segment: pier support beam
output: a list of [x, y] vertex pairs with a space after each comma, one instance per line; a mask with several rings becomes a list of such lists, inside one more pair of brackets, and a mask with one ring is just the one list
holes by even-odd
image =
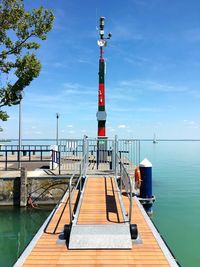
[[21, 167], [21, 171], [20, 186], [20, 205], [21, 207], [25, 207], [27, 204], [27, 169], [23, 167]]

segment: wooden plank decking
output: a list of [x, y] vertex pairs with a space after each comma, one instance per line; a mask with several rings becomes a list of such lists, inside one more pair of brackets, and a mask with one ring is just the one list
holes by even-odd
[[[83, 266], [94, 267], [103, 266], [110, 267], [114, 266], [133, 267], [140, 267], [144, 266], [148, 267], [153, 266], [176, 266], [174, 265], [170, 265], [153, 233], [144, 217], [142, 210], [136, 199], [133, 202], [133, 206], [132, 223], [136, 223], [142, 240], [142, 244], [133, 244], [133, 248], [130, 250], [69, 250], [64, 242], [59, 243], [58, 241], [64, 225], [69, 222], [69, 213], [68, 206], [66, 206], [67, 196], [53, 217], [45, 233], [43, 233], [25, 260], [24, 265], [14, 265], [18, 266], [30, 267], [35, 266], [51, 266], [49, 267], [58, 266]], [[116, 189], [113, 185], [113, 179], [109, 177], [107, 178], [92, 178], [90, 177], [86, 186], [85, 197], [82, 203], [80, 214], [78, 221], [79, 224], [86, 223], [118, 223], [123, 221], [118, 199], [115, 193]], [[123, 201], [127, 211], [129, 203], [128, 199], [124, 194]]]
[[93, 178], [88, 179], [86, 188], [78, 220], [78, 224], [104, 224], [117, 223], [124, 222], [120, 205], [117, 194], [117, 192], [113, 177], [102, 177], [100, 178]]

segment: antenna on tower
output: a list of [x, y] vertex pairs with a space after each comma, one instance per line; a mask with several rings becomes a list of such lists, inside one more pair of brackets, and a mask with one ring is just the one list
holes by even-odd
[[101, 49], [101, 47], [105, 47], [107, 45], [107, 41], [106, 40], [110, 39], [112, 37], [112, 33], [110, 31], [107, 36], [108, 37], [104, 37], [104, 31], [105, 21], [105, 17], [100, 17], [99, 24], [99, 32], [100, 38], [97, 42], [98, 45]]

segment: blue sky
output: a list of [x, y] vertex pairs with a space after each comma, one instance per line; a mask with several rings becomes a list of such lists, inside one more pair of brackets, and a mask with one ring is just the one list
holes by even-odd
[[[96, 119], [98, 84], [98, 71], [99, 49], [97, 45], [98, 33], [97, 28], [99, 16], [105, 16], [105, 32], [112, 32], [113, 36], [105, 49], [106, 69], [106, 85], [107, 137], [113, 137], [116, 133], [119, 137], [132, 138], [152, 138], [155, 132], [157, 138], [200, 138], [200, 21], [200, 1], [190, 0], [108, 0], [97, 1], [93, 0], [69, 0], [65, 1], [55, 0], [24, 0], [28, 8], [43, 6], [52, 9], [55, 15], [53, 30], [49, 33], [48, 38], [41, 46], [37, 54], [42, 64], [42, 70], [40, 76], [26, 89], [22, 105], [23, 121], [23, 138], [56, 138], [56, 113], [60, 113], [59, 126], [59, 136], [63, 138], [81, 137], [85, 134], [91, 137], [97, 137], [97, 123]], [[18, 138], [18, 107], [14, 106], [6, 109], [10, 116], [9, 121], [0, 123], [5, 130], [1, 134], [1, 138]]]

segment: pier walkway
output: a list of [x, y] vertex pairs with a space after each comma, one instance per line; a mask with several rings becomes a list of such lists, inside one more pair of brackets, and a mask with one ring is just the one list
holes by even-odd
[[[59, 206], [51, 219], [49, 217], [46, 222], [21, 256], [15, 266], [22, 266], [26, 267], [37, 266], [89, 266], [87, 267], [96, 266], [121, 266], [126, 267], [130, 266], [134, 267], [145, 266], [178, 266], [145, 212], [143, 208], [137, 199], [137, 197], [133, 197], [132, 223], [137, 224], [139, 233], [139, 238], [132, 242], [130, 249], [69, 249], [68, 244], [63, 238], [63, 227], [70, 222], [69, 209], [68, 201], [69, 197], [67, 191]], [[85, 190], [77, 220], [77, 225], [92, 225], [96, 224], [107, 225], [117, 225], [125, 223], [118, 196], [113, 176], [88, 176], [85, 186]], [[129, 212], [129, 200], [125, 191], [122, 195], [123, 204], [127, 213]], [[72, 203], [72, 207], [75, 207], [78, 194], [78, 190], [76, 190]], [[51, 222], [47, 225], [48, 220]]]
[[124, 223], [124, 220], [120, 206], [119, 199], [118, 201], [117, 191], [114, 180], [112, 176], [99, 177], [89, 177], [87, 183], [83, 200], [81, 207], [80, 213], [78, 219], [78, 224], [103, 224]]
[[[91, 151], [91, 141], [85, 138], [82, 144], [82, 153], [79, 159], [73, 161], [73, 165], [74, 171], [71, 176], [68, 189], [63, 197], [56, 207], [49, 216], [43, 225], [19, 258], [14, 267], [51, 266], [78, 266], [99, 267], [124, 266], [122, 267], [179, 266], [158, 232], [135, 195], [133, 174], [137, 160], [132, 160], [130, 155], [134, 155], [130, 145], [134, 144], [122, 139], [122, 143], [116, 140], [94, 140]], [[97, 152], [95, 157], [93, 146], [97, 143]], [[64, 170], [68, 170], [68, 163], [63, 162]], [[67, 153], [64, 159], [69, 159]]]

